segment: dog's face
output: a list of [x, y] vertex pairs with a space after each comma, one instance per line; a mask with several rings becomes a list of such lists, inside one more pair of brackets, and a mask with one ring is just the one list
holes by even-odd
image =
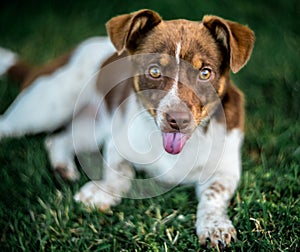
[[115, 17], [108, 22], [107, 29], [111, 39], [119, 53], [126, 49], [131, 56], [134, 72], [134, 88], [144, 106], [154, 118], [162, 133], [165, 150], [173, 155], [179, 153], [187, 140], [198, 125], [204, 125], [219, 107], [229, 84], [229, 69], [236, 72], [245, 65], [251, 53], [254, 39], [253, 32], [244, 26], [212, 16], [205, 16], [201, 22], [195, 22], [184, 20], [163, 21], [157, 13], [149, 10], [142, 10], [134, 13]]

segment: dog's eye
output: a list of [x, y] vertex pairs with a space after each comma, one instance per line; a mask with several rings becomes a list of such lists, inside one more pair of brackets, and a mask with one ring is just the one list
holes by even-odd
[[199, 77], [201, 80], [209, 80], [211, 76], [212, 73], [210, 68], [203, 68], [200, 70]]
[[149, 73], [152, 78], [157, 78], [161, 77], [161, 71], [159, 67], [157, 66], [153, 66], [149, 68]]

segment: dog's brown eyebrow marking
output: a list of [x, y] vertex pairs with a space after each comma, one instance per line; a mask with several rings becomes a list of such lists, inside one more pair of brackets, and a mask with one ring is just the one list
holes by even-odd
[[169, 56], [164, 54], [164, 55], [161, 56], [160, 63], [162, 66], [166, 66], [170, 63]]
[[154, 117], [156, 116], [156, 113], [154, 109], [152, 108], [148, 108], [149, 113]]
[[139, 79], [137, 75], [136, 74], [133, 78], [133, 85], [136, 92], [139, 92], [140, 90], [140, 88], [138, 80]]
[[203, 64], [203, 63], [198, 54], [195, 54], [193, 58], [192, 59], [192, 64], [194, 68], [199, 70], [200, 69], [202, 68]]
[[223, 75], [219, 80], [219, 84], [218, 93], [219, 96], [222, 96], [225, 90], [226, 84], [226, 79]]

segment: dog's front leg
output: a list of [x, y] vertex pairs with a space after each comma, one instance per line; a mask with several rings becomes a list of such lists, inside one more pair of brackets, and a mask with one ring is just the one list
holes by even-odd
[[199, 238], [202, 245], [206, 245], [207, 241], [209, 241], [212, 248], [217, 246], [222, 249], [232, 240], [236, 240], [236, 231], [231, 222], [227, 214], [227, 210], [228, 202], [231, 198], [234, 192], [238, 182], [238, 178], [222, 176], [218, 176], [203, 185], [198, 184], [196, 188], [199, 201], [197, 212], [197, 220], [196, 224], [197, 234]]
[[132, 181], [135, 175], [135, 173], [129, 162], [128, 162], [122, 158], [114, 146], [111, 140], [104, 152], [104, 163], [103, 167], [104, 171], [102, 180], [95, 181], [91, 181], [85, 184], [74, 197], [76, 201], [84, 203], [86, 205], [98, 208], [102, 211], [108, 210], [111, 206], [115, 206], [121, 202], [122, 197], [126, 196], [126, 193], [130, 190]]

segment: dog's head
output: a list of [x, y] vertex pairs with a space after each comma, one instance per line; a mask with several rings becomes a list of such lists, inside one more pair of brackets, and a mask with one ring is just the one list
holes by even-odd
[[141, 10], [136, 12], [112, 18], [107, 24], [107, 30], [112, 42], [120, 54], [126, 50], [132, 57], [134, 68], [134, 88], [143, 104], [155, 120], [162, 133], [165, 150], [175, 155], [181, 151], [186, 141], [191, 135], [195, 128], [206, 123], [220, 105], [230, 83], [229, 78], [229, 69], [236, 73], [245, 65], [249, 58], [254, 44], [254, 33], [245, 26], [214, 16], [204, 16], [202, 22], [196, 22], [185, 20], [164, 21], [156, 12], [149, 10]]

